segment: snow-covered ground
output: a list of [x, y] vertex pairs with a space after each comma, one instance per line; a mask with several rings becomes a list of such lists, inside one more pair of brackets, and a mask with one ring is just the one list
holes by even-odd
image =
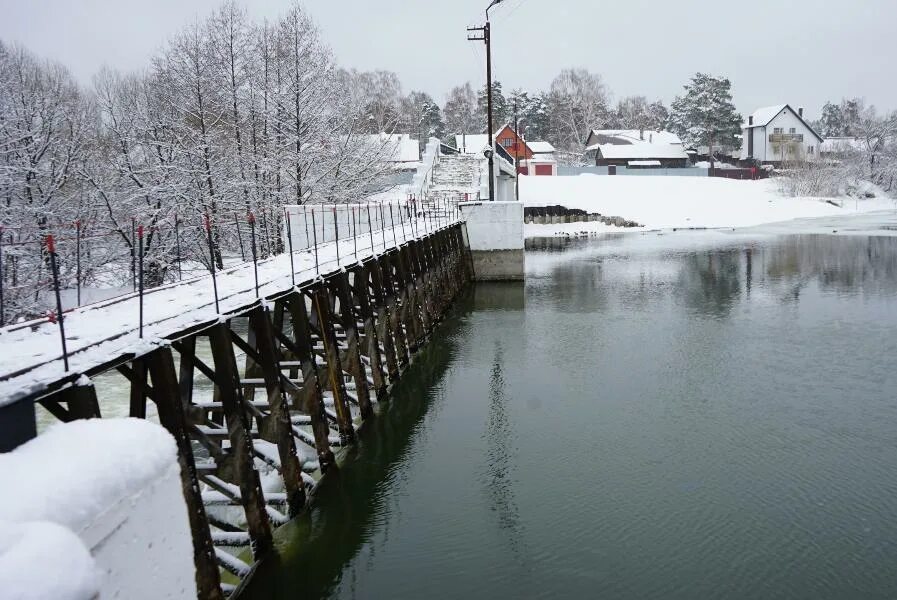
[[897, 205], [894, 200], [885, 198], [861, 199], [845, 199], [843, 208], [821, 198], [793, 198], [780, 195], [775, 180], [745, 181], [706, 177], [667, 177], [601, 176], [588, 174], [572, 177], [521, 177], [520, 182], [520, 196], [526, 206], [560, 205], [599, 213], [606, 216], [618, 216], [640, 223], [649, 229], [743, 227], [818, 217], [848, 216], [877, 211], [896, 211]]

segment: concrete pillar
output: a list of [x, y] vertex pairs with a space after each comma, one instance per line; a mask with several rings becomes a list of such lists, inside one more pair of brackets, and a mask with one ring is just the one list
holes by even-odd
[[524, 280], [524, 261], [523, 202], [495, 202], [471, 202], [459, 204], [462, 217], [466, 222], [466, 239], [471, 255], [474, 271], [474, 279], [479, 281], [496, 280]]

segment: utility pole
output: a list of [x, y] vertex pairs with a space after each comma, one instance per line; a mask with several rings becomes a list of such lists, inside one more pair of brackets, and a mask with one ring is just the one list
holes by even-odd
[[520, 138], [518, 123], [518, 105], [517, 100], [515, 97], [514, 106], [514, 121], [515, 143], [515, 200], [519, 202], [519, 180], [520, 168], [519, 164], [520, 160], [519, 156]]
[[487, 21], [483, 27], [468, 27], [467, 32], [481, 32], [481, 36], [468, 34], [468, 41], [481, 41], [485, 42], [486, 50], [486, 66], [487, 74], [486, 78], [487, 98], [487, 130], [489, 149], [487, 154], [489, 185], [489, 201], [494, 201], [494, 174], [493, 119], [491, 59], [491, 45], [490, 24], [488, 20], [488, 10], [487, 13]]

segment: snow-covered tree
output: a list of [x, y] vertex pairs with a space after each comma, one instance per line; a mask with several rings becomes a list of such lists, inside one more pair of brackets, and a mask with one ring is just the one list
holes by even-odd
[[728, 78], [698, 73], [684, 86], [685, 94], [676, 98], [671, 105], [670, 116], [670, 127], [686, 144], [696, 146], [705, 144], [712, 148], [714, 144], [729, 148], [737, 147], [737, 137], [741, 132], [742, 117], [735, 108], [731, 93], [731, 83]]
[[548, 98], [548, 111], [551, 124], [549, 140], [556, 146], [562, 149], [575, 152], [582, 152], [585, 141], [592, 129], [604, 127], [611, 120], [611, 112], [609, 108], [609, 93], [600, 75], [581, 69], [568, 69], [563, 71], [552, 81]]
[[[500, 128], [509, 122], [513, 117], [509, 117], [509, 106], [502, 90], [502, 85], [500, 81], [493, 81], [492, 86], [492, 104], [493, 108], [492, 117], [492, 125], [494, 134]], [[484, 134], [487, 130], [487, 116], [488, 106], [487, 87], [485, 84], [478, 93], [477, 98], [477, 103], [476, 120], [479, 124], [480, 130]]]
[[403, 99], [401, 104], [402, 110], [399, 129], [402, 133], [408, 133], [419, 140], [422, 146], [426, 145], [426, 140], [432, 137], [443, 138], [445, 134], [445, 124], [443, 120], [442, 112], [437, 103], [425, 92], [413, 91]]
[[[443, 110], [446, 131], [447, 135], [477, 133], [480, 129], [482, 124], [477, 121], [477, 98], [470, 83], [468, 82], [463, 85], [452, 88], [448, 94]], [[450, 140], [452, 144], [455, 140]]]

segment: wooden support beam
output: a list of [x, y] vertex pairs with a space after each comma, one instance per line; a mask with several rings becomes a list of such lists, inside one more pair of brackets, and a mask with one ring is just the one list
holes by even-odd
[[249, 420], [243, 399], [239, 373], [234, 355], [228, 324], [221, 323], [210, 328], [208, 332], [215, 368], [218, 396], [223, 405], [231, 447], [228, 464], [218, 466], [223, 471], [228, 471], [229, 479], [240, 487], [241, 499], [252, 543], [253, 556], [258, 560], [274, 550], [271, 530], [258, 473], [254, 467], [252, 442]]
[[270, 410], [269, 423], [259, 423], [259, 431], [267, 430], [265, 433], [272, 437], [277, 446], [280, 460], [280, 469], [286, 492], [289, 517], [296, 516], [305, 505], [306, 498], [301, 476], [301, 466], [297, 456], [290, 414], [284, 395], [282, 384], [282, 375], [277, 352], [277, 348], [268, 311], [260, 306], [251, 312], [249, 318], [249, 328], [253, 335], [258, 353], [257, 366], [263, 375]]
[[202, 499], [191, 442], [188, 433], [186, 418], [179, 397], [179, 386], [170, 349], [161, 348], [149, 354], [146, 359], [153, 385], [158, 392], [154, 397], [161, 425], [174, 437], [178, 450], [182, 487], [192, 534], [197, 598], [204, 600], [224, 600], [220, 583], [220, 574], [217, 564], [208, 521]]
[[130, 417], [145, 419], [146, 415], [147, 385], [147, 368], [142, 358], [137, 358], [131, 362], [131, 369], [134, 377], [129, 377], [131, 382], [130, 393], [130, 408], [129, 413]]
[[330, 311], [331, 299], [325, 286], [319, 283], [314, 286], [313, 299], [320, 334], [323, 341], [328, 375], [328, 385], [333, 394], [338, 427], [341, 441], [345, 443], [351, 443], [355, 441], [355, 432], [348, 400], [335, 332], [333, 326], [333, 319]]
[[353, 304], [357, 305], [358, 317], [362, 324], [362, 340], [360, 346], [361, 353], [368, 358], [374, 389], [378, 400], [384, 399], [387, 391], [385, 375], [383, 368], [383, 361], [378, 334], [375, 322], [376, 316], [371, 304], [371, 285], [370, 262], [357, 264], [349, 272], [352, 277], [352, 292]]
[[383, 353], [385, 357], [387, 372], [391, 383], [396, 381], [399, 375], [399, 368], [395, 341], [393, 336], [391, 310], [395, 308], [391, 294], [388, 299], [383, 282], [383, 272], [381, 266], [381, 259], [377, 258], [366, 261], [366, 267], [370, 277], [370, 288], [376, 322], [376, 331], [378, 340], [383, 343]]
[[298, 407], [310, 417], [319, 464], [323, 473], [335, 467], [335, 459], [329, 444], [330, 429], [327, 420], [320, 381], [319, 369], [311, 345], [311, 331], [306, 303], [306, 295], [302, 293], [293, 293], [286, 300], [298, 359], [301, 364], [304, 397]]
[[362, 419], [367, 419], [373, 415], [373, 411], [365, 366], [361, 359], [361, 353], [353, 297], [350, 291], [347, 271], [341, 271], [334, 276], [328, 279], [327, 284], [331, 295], [339, 300], [339, 312], [335, 315], [342, 326], [347, 346], [345, 356], [340, 358], [342, 366], [352, 376], [356, 387], [355, 391]]

